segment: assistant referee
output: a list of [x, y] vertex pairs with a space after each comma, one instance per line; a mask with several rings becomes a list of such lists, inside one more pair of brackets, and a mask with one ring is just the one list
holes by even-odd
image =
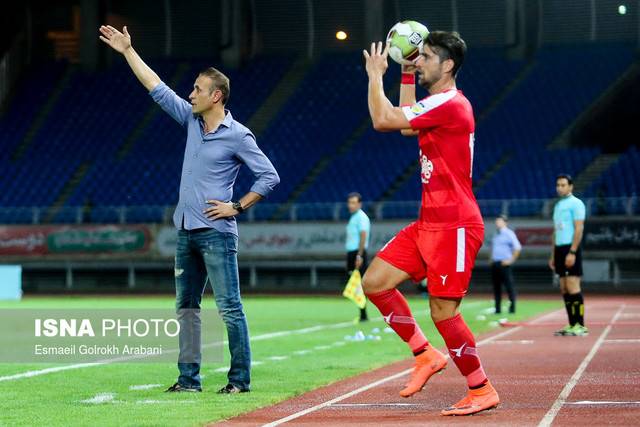
[[[346, 239], [345, 243], [347, 272], [349, 276], [355, 269], [359, 270], [363, 276], [368, 266], [367, 251], [370, 239], [370, 231], [371, 227], [370, 220], [366, 213], [362, 209], [362, 196], [356, 192], [351, 192], [347, 197], [347, 206], [351, 215], [348, 223], [346, 227]], [[356, 318], [356, 322], [368, 321], [366, 305], [359, 311], [359, 317]]]
[[564, 300], [569, 322], [567, 326], [555, 332], [555, 335], [564, 336], [582, 336], [588, 334], [588, 330], [584, 325], [584, 300], [581, 290], [580, 282], [582, 274], [582, 256], [581, 243], [583, 234], [586, 211], [584, 203], [572, 194], [573, 190], [573, 181], [570, 175], [561, 174], [556, 177], [556, 189], [559, 199], [555, 205], [553, 214], [554, 228], [552, 239], [553, 246], [549, 263], [550, 268], [560, 276], [560, 287]]

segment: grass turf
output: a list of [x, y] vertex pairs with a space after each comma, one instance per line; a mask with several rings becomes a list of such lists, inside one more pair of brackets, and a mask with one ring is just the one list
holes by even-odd
[[[253, 359], [256, 364], [252, 369], [252, 392], [239, 395], [218, 395], [214, 392], [226, 383], [226, 372], [219, 372], [225, 363], [202, 365], [204, 393], [162, 394], [163, 388], [173, 383], [177, 376], [176, 364], [118, 363], [69, 370], [0, 382], [0, 425], [39, 425], [56, 426], [81, 425], [148, 426], [171, 425], [192, 426], [223, 419], [284, 400], [326, 384], [373, 369], [410, 356], [406, 346], [394, 333], [384, 333], [384, 324], [374, 306], [368, 308], [372, 321], [357, 325], [349, 322], [358, 312], [355, 306], [345, 299], [336, 297], [246, 297], [244, 303], [252, 337], [280, 331], [288, 331], [320, 325], [344, 324], [338, 326], [256, 340], [252, 342]], [[35, 297], [16, 303], [1, 302], [0, 308], [142, 308], [172, 307], [173, 299], [165, 297]], [[493, 301], [469, 298], [463, 302], [462, 311], [471, 329], [477, 334], [493, 329], [497, 316], [485, 314], [492, 307]], [[428, 301], [414, 296], [409, 302], [426, 335], [436, 347], [443, 347], [443, 342], [427, 315]], [[557, 302], [520, 299], [517, 315], [508, 316], [510, 321], [518, 321], [558, 307]], [[0, 377], [53, 366], [54, 365], [15, 364], [0, 364]], [[352, 341], [344, 338], [361, 330], [366, 336], [376, 329], [379, 340]], [[204, 314], [216, 315], [213, 300], [209, 297], [203, 305]], [[159, 384], [159, 386], [144, 390], [131, 390], [129, 386]], [[91, 399], [101, 396], [104, 403], [85, 403]]]

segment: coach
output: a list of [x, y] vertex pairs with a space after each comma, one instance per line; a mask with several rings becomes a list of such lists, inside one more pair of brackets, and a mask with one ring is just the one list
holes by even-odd
[[492, 239], [491, 254], [491, 265], [492, 281], [494, 289], [495, 309], [495, 313], [501, 313], [502, 284], [503, 284], [510, 300], [509, 313], [515, 313], [516, 303], [516, 294], [513, 277], [512, 269], [511, 267], [519, 257], [522, 247], [515, 233], [507, 225], [508, 219], [506, 215], [500, 215], [495, 219], [496, 232]]
[[[178, 203], [173, 219], [178, 232], [175, 262], [176, 308], [181, 327], [178, 366], [180, 374], [177, 382], [166, 391], [172, 392], [201, 391], [200, 365], [201, 357], [199, 308], [207, 280], [212, 284], [217, 307], [227, 329], [231, 360], [227, 384], [218, 393], [237, 393], [249, 391], [251, 358], [248, 328], [240, 297], [237, 257], [238, 234], [235, 217], [270, 193], [279, 182], [278, 174], [271, 163], [258, 147], [251, 131], [235, 120], [225, 107], [230, 95], [229, 78], [214, 68], [203, 70], [196, 79], [188, 102], [177, 95], [145, 64], [132, 47], [131, 39], [126, 27], [121, 32], [110, 26], [102, 26], [100, 39], [124, 56], [135, 75], [150, 93], [155, 102], [187, 131]], [[241, 164], [247, 165], [257, 179], [250, 192], [237, 201], [232, 201], [233, 187]]]

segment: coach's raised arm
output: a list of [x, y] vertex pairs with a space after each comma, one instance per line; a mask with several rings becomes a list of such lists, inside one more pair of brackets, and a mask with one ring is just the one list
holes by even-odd
[[159, 77], [139, 56], [132, 46], [131, 39], [126, 26], [123, 27], [123, 33], [111, 26], [106, 26], [102, 25], [99, 30], [101, 34], [100, 39], [116, 51], [122, 54], [138, 79], [149, 92], [153, 89], [162, 81]]

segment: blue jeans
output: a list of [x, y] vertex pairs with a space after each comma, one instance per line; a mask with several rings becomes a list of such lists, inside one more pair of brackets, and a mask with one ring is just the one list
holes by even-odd
[[[248, 328], [240, 296], [237, 256], [238, 238], [233, 234], [220, 232], [214, 229], [201, 229], [197, 230], [178, 230], [178, 236], [175, 263], [176, 309], [181, 326], [180, 341], [180, 352], [178, 367], [180, 374], [178, 381], [182, 386], [201, 388], [200, 371], [200, 324], [199, 311], [203, 293], [208, 279], [212, 286], [218, 311], [226, 326], [231, 357], [230, 369], [228, 373], [228, 382], [242, 390], [250, 390], [250, 375], [251, 357]], [[193, 363], [183, 363], [179, 360], [189, 360]]]

